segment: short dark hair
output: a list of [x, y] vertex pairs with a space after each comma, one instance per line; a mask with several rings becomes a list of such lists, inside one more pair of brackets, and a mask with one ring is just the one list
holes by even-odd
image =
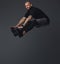
[[30, 2], [28, 3], [32, 4], [31, 1], [27, 0], [29, 1], [27, 1], [24, 3]]

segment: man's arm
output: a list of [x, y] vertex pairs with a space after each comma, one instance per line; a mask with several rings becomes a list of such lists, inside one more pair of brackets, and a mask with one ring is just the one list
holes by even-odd
[[26, 19], [23, 25], [24, 27], [32, 18], [32, 16], [30, 14]]
[[22, 17], [16, 26], [16, 27], [20, 26], [25, 22], [26, 18], [27, 17]]

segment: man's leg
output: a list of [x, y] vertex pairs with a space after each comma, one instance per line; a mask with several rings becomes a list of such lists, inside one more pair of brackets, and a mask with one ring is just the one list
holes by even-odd
[[36, 19], [36, 23], [37, 21], [36, 26], [37, 28], [41, 26], [44, 26], [49, 24], [49, 19], [47, 18], [39, 18], [41, 19]]
[[23, 34], [25, 34], [32, 29], [33, 29], [34, 25], [35, 25], [35, 21], [29, 21], [23, 28]]
[[19, 25], [19, 27], [11, 27], [11, 30], [15, 37], [16, 36], [18, 35], [20, 37], [22, 37], [24, 35], [34, 27], [35, 21], [31, 22], [33, 21], [29, 21], [22, 29]]
[[18, 28], [17, 31], [19, 32], [18, 35], [20, 37], [24, 36], [26, 33], [32, 29], [33, 29], [34, 25], [34, 20], [33, 22], [31, 21], [30, 21], [22, 28]]

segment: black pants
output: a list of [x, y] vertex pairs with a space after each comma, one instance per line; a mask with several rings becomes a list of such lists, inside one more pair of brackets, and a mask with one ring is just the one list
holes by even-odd
[[49, 25], [50, 21], [49, 22], [49, 18], [39, 18], [41, 19], [36, 19], [36, 25], [34, 25], [38, 28], [42, 26], [44, 26]]
[[14, 36], [15, 36], [19, 35], [17, 36], [22, 37], [23, 35], [23, 31], [29, 32], [27, 31], [29, 31], [35, 27], [39, 28], [40, 27], [46, 25], [50, 24], [49, 23], [49, 19], [45, 18], [42, 18], [38, 19], [33, 19], [26, 24], [23, 28], [15, 28], [10, 30], [13, 32]]
[[30, 31], [33, 27], [37, 27], [38, 28], [42, 26], [45, 26], [49, 24], [49, 19], [47, 18], [42, 18], [38, 19], [33, 19], [27, 23], [25, 27], [24, 26], [24, 30], [27, 32]]
[[33, 21], [29, 21], [23, 28], [23, 30], [25, 30], [27, 32], [34, 28], [36, 24], [36, 21], [34, 19]]

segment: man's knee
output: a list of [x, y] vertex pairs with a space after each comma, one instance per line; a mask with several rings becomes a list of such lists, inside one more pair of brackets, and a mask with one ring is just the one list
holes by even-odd
[[49, 18], [41, 18], [36, 20], [37, 24], [36, 27], [45, 26], [45, 25], [49, 25], [50, 21]]

